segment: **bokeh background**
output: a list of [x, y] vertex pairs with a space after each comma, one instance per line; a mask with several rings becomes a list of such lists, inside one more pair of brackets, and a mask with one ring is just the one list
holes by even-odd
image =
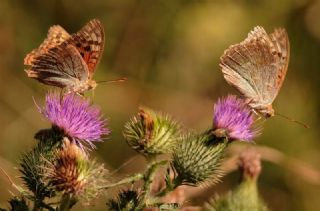
[[[320, 74], [320, 0], [239, 0], [235, 1], [227, 0], [121, 0], [98, 1], [88, 0], [81, 1], [73, 0], [0, 0], [0, 153], [0, 166], [5, 169], [16, 183], [20, 183], [17, 169], [19, 156], [36, 145], [33, 135], [40, 129], [49, 127], [48, 122], [39, 114], [32, 98], [41, 105], [48, 87], [26, 77], [23, 64], [23, 57], [41, 43], [51, 25], [59, 24], [71, 33], [75, 32], [92, 18], [99, 18], [104, 24], [106, 35], [105, 51], [94, 77], [97, 81], [128, 77], [127, 83], [101, 84], [96, 88], [93, 99], [94, 103], [100, 106], [108, 119], [112, 133], [108, 139], [98, 145], [93, 155], [106, 164], [112, 173], [115, 169], [119, 177], [135, 172], [142, 171], [145, 164], [142, 158], [127, 146], [122, 136], [123, 124], [137, 112], [139, 104], [168, 113], [188, 128], [201, 131], [211, 126], [213, 104], [220, 97], [235, 92], [224, 80], [218, 66], [219, 57], [229, 45], [242, 41], [254, 26], [262, 24], [269, 33], [276, 27], [283, 26], [288, 30], [291, 46], [291, 55], [289, 69], [283, 86], [273, 105], [278, 112], [309, 124], [310, 130], [279, 117], [272, 118], [265, 122], [262, 135], [255, 140], [258, 145], [265, 145], [281, 151], [286, 155], [306, 163], [316, 170], [320, 170]], [[263, 171], [259, 181], [260, 192], [271, 209], [276, 210], [320, 210], [320, 183], [318, 179], [311, 181], [295, 174], [284, 166], [263, 161]], [[237, 183], [239, 177], [235, 172], [225, 177], [219, 185], [204, 190], [206, 194], [192, 199], [197, 205], [201, 205], [209, 193], [224, 193]], [[0, 207], [8, 207], [7, 201], [15, 192], [2, 172], [0, 178]], [[103, 196], [91, 210], [104, 210], [106, 200], [112, 193]], [[121, 167], [120, 166], [135, 155], [135, 161]]]

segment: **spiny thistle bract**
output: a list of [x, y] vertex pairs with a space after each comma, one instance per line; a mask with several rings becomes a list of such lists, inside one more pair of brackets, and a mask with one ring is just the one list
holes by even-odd
[[77, 95], [72, 93], [62, 96], [56, 93], [48, 93], [46, 96], [46, 103], [44, 108], [40, 108], [40, 112], [52, 123], [53, 127], [60, 129], [62, 133], [70, 139], [76, 141], [82, 148], [82, 144], [86, 143], [92, 146], [95, 146], [91, 142], [100, 141], [103, 135], [109, 134], [110, 132], [106, 127], [106, 120], [102, 120], [100, 109], [96, 107], [90, 105], [89, 101], [84, 99]]
[[135, 211], [141, 202], [140, 194], [138, 191], [130, 190], [123, 190], [118, 194], [117, 199], [112, 199], [108, 201], [106, 205], [107, 205], [108, 210], [117, 211]]
[[251, 110], [247, 104], [241, 99], [231, 95], [224, 98], [218, 100], [218, 102], [214, 105], [213, 132], [217, 137], [226, 138], [230, 140], [238, 140], [251, 141], [254, 137], [258, 135], [258, 130], [253, 127], [254, 119]]
[[247, 210], [262, 211], [267, 211], [268, 209], [259, 195], [257, 187], [257, 177], [259, 176], [261, 169], [260, 159], [260, 155], [250, 149], [240, 154], [238, 166], [242, 174], [242, 181], [234, 191], [228, 193], [224, 196], [217, 196], [210, 200], [208, 204], [205, 205], [206, 209], [210, 211], [231, 211], [238, 210], [243, 211]]
[[141, 108], [137, 116], [133, 117], [130, 121], [126, 123], [123, 134], [127, 142], [134, 150], [147, 156], [149, 155], [153, 155], [173, 152], [179, 140], [179, 125], [168, 117], [158, 113], [146, 108]]
[[44, 179], [45, 183], [49, 185], [58, 192], [65, 194], [69, 194], [74, 197], [81, 200], [82, 204], [89, 204], [92, 199], [96, 198], [101, 191], [99, 187], [104, 184], [105, 184], [106, 180], [107, 172], [103, 165], [98, 164], [94, 161], [90, 161], [85, 153], [76, 144], [70, 143], [65, 137], [63, 148], [55, 152], [55, 159], [51, 161], [40, 167], [44, 170]]
[[[50, 197], [55, 195], [55, 191], [51, 187], [46, 184], [42, 182], [43, 174], [43, 169], [38, 167], [45, 164], [44, 159], [50, 161], [53, 159], [53, 152], [60, 147], [59, 142], [56, 141], [59, 139], [54, 138], [45, 140], [41, 135], [35, 137], [39, 139], [39, 140], [38, 145], [32, 150], [22, 155], [20, 163], [20, 166], [19, 170], [22, 174], [21, 178], [26, 186], [33, 192], [35, 196], [38, 200], [42, 200], [46, 197]], [[49, 133], [54, 136], [54, 133]], [[39, 131], [37, 134], [40, 134]]]
[[183, 137], [181, 142], [173, 154], [171, 165], [176, 175], [175, 176], [174, 181], [178, 181], [178, 184], [192, 185], [196, 185], [204, 182], [213, 183], [218, 182], [220, 177], [222, 176], [222, 172], [220, 168], [224, 153], [228, 143], [225, 141], [221, 141], [215, 140], [215, 138], [210, 131], [202, 134], [189, 134]]
[[[9, 201], [10, 206], [9, 210], [14, 211], [29, 211], [29, 208], [26, 200], [22, 197], [20, 198], [15, 196], [10, 200]], [[7, 211], [6, 209], [0, 208], [0, 211]]]

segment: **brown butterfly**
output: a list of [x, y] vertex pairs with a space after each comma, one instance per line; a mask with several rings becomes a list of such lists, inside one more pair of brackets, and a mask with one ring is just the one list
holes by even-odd
[[266, 117], [274, 116], [275, 114], [272, 104], [278, 93], [283, 83], [287, 71], [289, 60], [289, 43], [288, 36], [285, 29], [276, 29], [273, 33], [268, 35], [264, 29], [260, 26], [257, 26], [249, 33], [247, 38], [243, 42], [229, 47], [220, 58], [220, 66], [227, 82], [238, 90], [244, 97], [248, 105], [257, 112]]
[[66, 92], [71, 92], [82, 93], [87, 90], [95, 88], [97, 84], [92, 78], [97, 65], [101, 57], [104, 47], [104, 32], [102, 24], [99, 20], [93, 19], [88, 23], [79, 31], [75, 34], [69, 35], [62, 27], [57, 25], [53, 26], [49, 29], [47, 37], [41, 45], [26, 56], [23, 63], [28, 66], [26, 70], [28, 77], [36, 79], [42, 83], [66, 89]]

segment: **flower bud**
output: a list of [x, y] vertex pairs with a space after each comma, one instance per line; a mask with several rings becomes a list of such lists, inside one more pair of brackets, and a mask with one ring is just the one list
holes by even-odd
[[213, 183], [217, 182], [222, 175], [220, 168], [224, 153], [227, 146], [227, 142], [223, 142], [211, 139], [216, 138], [210, 133], [207, 132], [202, 134], [197, 135], [189, 134], [185, 136], [173, 154], [173, 159], [171, 165], [176, 174], [175, 181], [180, 181], [180, 183], [188, 185], [196, 185], [200, 183], [207, 182]]
[[239, 167], [243, 175], [241, 183], [231, 192], [223, 196], [217, 196], [209, 201], [209, 202], [206, 206], [207, 210], [217, 211], [234, 210], [246, 210], [267, 211], [268, 209], [259, 195], [257, 185], [257, 178], [261, 171], [260, 156], [259, 154], [252, 150], [246, 150], [240, 154], [239, 159]]
[[145, 155], [153, 155], [173, 152], [176, 146], [179, 139], [179, 127], [177, 123], [172, 120], [167, 116], [157, 113], [149, 109], [145, 108], [140, 108], [139, 111], [138, 116], [133, 117], [129, 122], [125, 124], [125, 128], [123, 133], [126, 140], [130, 147], [131, 147], [138, 152], [142, 153]]
[[126, 210], [130, 211], [131, 210], [135, 210], [135, 209], [140, 203], [140, 196], [139, 192], [132, 190], [122, 190], [118, 195], [117, 199], [112, 199], [107, 202], [107, 204], [108, 210], [119, 211]]
[[64, 144], [62, 149], [56, 151], [55, 158], [52, 162], [48, 163], [47, 166], [43, 167], [45, 171], [45, 175], [44, 175], [46, 182], [52, 186], [56, 191], [73, 196], [80, 199], [84, 204], [88, 203], [92, 199], [96, 198], [100, 191], [99, 186], [105, 184], [106, 170], [103, 166], [98, 164], [94, 161], [88, 160], [87, 156], [84, 151], [75, 144], [69, 142], [65, 137]]

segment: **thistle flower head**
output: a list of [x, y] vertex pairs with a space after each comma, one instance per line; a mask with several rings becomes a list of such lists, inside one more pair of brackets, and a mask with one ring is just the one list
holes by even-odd
[[104, 135], [109, 134], [110, 131], [106, 128], [106, 120], [103, 120], [101, 117], [100, 109], [96, 107], [91, 106], [89, 102], [81, 97], [71, 93], [61, 97], [57, 94], [53, 93], [49, 93], [46, 97], [46, 104], [44, 108], [40, 109], [40, 112], [56, 127], [63, 131], [64, 135], [77, 142], [81, 145], [83, 143], [87, 143], [92, 146], [92, 142], [101, 140], [101, 137]]
[[175, 148], [179, 139], [179, 127], [177, 123], [172, 120], [168, 117], [158, 113], [146, 108], [140, 108], [139, 115], [132, 118], [126, 125], [123, 133], [126, 140], [129, 145], [135, 150], [147, 156], [159, 154], [172, 152]]
[[86, 153], [81, 150], [76, 144], [72, 143], [66, 138], [64, 138], [64, 145], [62, 149], [56, 151], [55, 155], [55, 159], [49, 162], [49, 160], [45, 166], [41, 167], [44, 171], [44, 179], [46, 182], [48, 184], [58, 192], [66, 193], [81, 199], [82, 202], [87, 203], [92, 199], [96, 198], [100, 191], [99, 187], [105, 183], [105, 179], [107, 172], [103, 165], [100, 165], [93, 161], [88, 160]]
[[238, 98], [235, 96], [229, 96], [219, 100], [214, 106], [214, 115], [213, 119], [214, 129], [214, 134], [218, 137], [226, 137], [232, 140], [241, 140], [250, 141], [258, 134], [257, 130], [253, 129], [253, 125], [254, 121], [253, 115], [249, 107], [245, 103], [242, 99]]

